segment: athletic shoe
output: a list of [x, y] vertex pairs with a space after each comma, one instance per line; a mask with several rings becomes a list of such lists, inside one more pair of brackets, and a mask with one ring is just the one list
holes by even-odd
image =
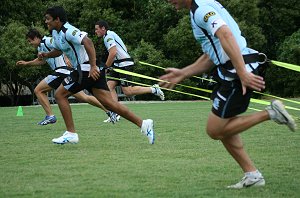
[[52, 124], [56, 123], [57, 120], [55, 116], [54, 115], [52, 116], [47, 116], [43, 119], [45, 120], [42, 120], [42, 121], [37, 124], [39, 125], [43, 125]]
[[107, 119], [102, 122], [108, 123], [112, 122], [114, 124], [120, 120], [121, 116], [113, 112], [109, 111], [110, 112], [105, 113], [109, 116], [108, 119]]
[[273, 100], [270, 105], [266, 107], [266, 111], [267, 110], [269, 114], [271, 119], [277, 123], [280, 124], [284, 124], [288, 126], [291, 131], [295, 131], [297, 126], [293, 118], [289, 114], [286, 110], [282, 102], [278, 100]]
[[165, 98], [163, 91], [161, 90], [158, 84], [154, 84], [152, 87], [156, 90], [155, 91], [153, 94], [160, 97], [161, 100], [164, 100]]
[[149, 119], [145, 120], [143, 120], [142, 126], [141, 128], [141, 132], [145, 135], [146, 135], [148, 139], [150, 144], [154, 144], [155, 138], [154, 127], [153, 120]]
[[260, 187], [265, 186], [265, 181], [263, 177], [262, 176], [255, 178], [250, 178], [246, 176], [244, 176], [241, 181], [233, 185], [227, 186], [227, 188], [238, 189], [252, 187]]
[[66, 131], [61, 137], [52, 139], [52, 142], [58, 144], [63, 144], [70, 143], [75, 144], [79, 142], [78, 134], [77, 133], [73, 133], [69, 132]]

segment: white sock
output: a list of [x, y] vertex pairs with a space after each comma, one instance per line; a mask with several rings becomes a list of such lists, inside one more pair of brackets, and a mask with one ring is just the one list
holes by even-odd
[[267, 109], [267, 111], [269, 115], [270, 119], [272, 119], [273, 120], [276, 116], [276, 112], [272, 109]]
[[151, 91], [153, 94], [156, 93], [156, 89], [154, 87], [150, 87], [151, 89]]
[[262, 174], [257, 170], [255, 171], [249, 172], [245, 172], [245, 176], [249, 177], [250, 178], [255, 178], [262, 177]]

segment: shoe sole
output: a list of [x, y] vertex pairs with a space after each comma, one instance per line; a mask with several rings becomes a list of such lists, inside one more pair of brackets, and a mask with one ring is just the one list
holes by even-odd
[[296, 125], [294, 120], [287, 111], [286, 111], [284, 106], [283, 103], [278, 100], [274, 100], [276, 101], [272, 102], [272, 107], [276, 109], [278, 112], [282, 114], [285, 119], [286, 119], [288, 128], [293, 132], [296, 130]]
[[77, 144], [79, 142], [70, 142], [60, 143], [51, 141], [55, 144], [62, 145], [70, 143], [68, 144]]
[[244, 185], [240, 187], [235, 187], [235, 185], [227, 186], [228, 189], [240, 189], [244, 188], [257, 187], [261, 187], [265, 186], [265, 180], [263, 179], [260, 180], [252, 184], [248, 185]]
[[105, 120], [102, 122], [107, 123], [111, 123], [111, 121], [114, 125], [115, 123], [120, 121], [120, 118], [116, 118], [118, 119], [114, 122], [113, 122], [110, 120]]
[[150, 140], [149, 142], [150, 144], [154, 144], [155, 140], [155, 136], [154, 127], [154, 121], [152, 121], [153, 137], [153, 138], [150, 143]]
[[43, 124], [38, 123], [38, 125], [42, 125], [40, 126], [51, 124], [55, 124], [56, 122], [57, 121], [53, 122], [50, 122]]

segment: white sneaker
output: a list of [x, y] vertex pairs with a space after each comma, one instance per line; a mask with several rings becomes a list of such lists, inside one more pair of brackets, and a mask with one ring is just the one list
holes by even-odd
[[160, 97], [161, 100], [164, 100], [165, 98], [163, 91], [161, 90], [158, 84], [154, 84], [152, 87], [156, 90], [155, 91], [153, 94]]
[[120, 121], [121, 116], [113, 112], [110, 111], [106, 113], [109, 117], [105, 120], [102, 122], [108, 123], [112, 122], [114, 124], [119, 121]]
[[57, 144], [61, 144], [72, 143], [74, 144], [79, 142], [78, 134], [77, 133], [73, 133], [69, 132], [66, 131], [61, 137], [52, 139], [52, 142]]
[[227, 188], [238, 189], [252, 187], [260, 187], [265, 186], [265, 181], [263, 177], [263, 176], [258, 177], [256, 178], [252, 178], [252, 179], [246, 176], [244, 176], [241, 181], [233, 185], [227, 186]]
[[155, 138], [154, 127], [153, 120], [149, 119], [145, 120], [144, 119], [142, 125], [141, 129], [141, 132], [148, 137], [149, 142], [150, 144], [154, 144]]
[[288, 126], [291, 131], [295, 131], [297, 127], [295, 122], [293, 118], [291, 116], [286, 110], [282, 102], [278, 100], [273, 100], [270, 105], [266, 107], [266, 111], [267, 110], [269, 114], [271, 119], [277, 123], [280, 124], [284, 124]]

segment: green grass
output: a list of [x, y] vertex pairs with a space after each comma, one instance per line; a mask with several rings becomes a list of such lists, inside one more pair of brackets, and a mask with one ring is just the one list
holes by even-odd
[[[287, 127], [278, 125], [272, 122], [266, 122], [249, 130], [242, 135], [246, 148], [256, 165], [263, 172], [267, 185], [263, 188], [253, 188], [238, 190], [225, 189], [227, 185], [238, 182], [243, 175], [242, 171], [225, 150], [220, 142], [212, 140], [205, 133], [206, 120], [211, 107], [210, 102], [197, 102], [125, 104], [140, 117], [154, 119], [157, 138], [155, 145], [149, 145], [146, 137], [142, 135], [138, 127], [123, 119], [114, 125], [101, 122], [107, 117], [103, 112], [89, 105], [72, 105], [73, 114], [75, 121], [75, 125], [80, 136], [80, 143], [75, 145], [56, 145], [51, 143], [52, 138], [60, 136], [65, 129], [63, 121], [57, 106], [52, 107], [59, 120], [56, 124], [47, 126], [39, 126], [35, 124], [45, 115], [41, 106], [23, 107], [24, 117], [16, 117], [17, 107], [5, 108], [0, 108], [0, 118], [1, 122], [0, 135], [0, 197], [131, 197], [253, 197], [299, 197], [300, 175], [300, 138], [299, 131], [292, 133], [288, 131]], [[262, 105], [254, 108], [263, 109]], [[297, 111], [292, 114], [297, 115]]]

